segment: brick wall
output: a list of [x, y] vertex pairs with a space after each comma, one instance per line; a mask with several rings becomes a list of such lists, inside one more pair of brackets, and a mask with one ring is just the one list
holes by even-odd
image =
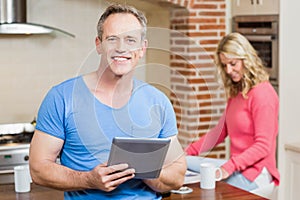
[[[171, 51], [171, 87], [172, 91], [171, 98], [176, 114], [178, 122], [179, 136], [179, 140], [184, 148], [191, 142], [196, 140], [216, 124], [224, 109], [225, 103], [224, 92], [220, 87], [221, 85], [215, 77], [215, 72], [216, 68], [213, 62], [213, 55], [218, 42], [225, 33], [226, 26], [225, 21], [225, 14], [226, 9], [225, 0], [165, 0], [166, 3], [174, 4], [178, 7], [171, 9]], [[219, 145], [210, 152], [208, 156], [221, 158], [225, 157], [225, 143]]]

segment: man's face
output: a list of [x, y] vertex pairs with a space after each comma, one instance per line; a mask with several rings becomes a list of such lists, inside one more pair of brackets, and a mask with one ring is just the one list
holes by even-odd
[[114, 14], [109, 16], [106, 20], [103, 25], [103, 31], [102, 40], [100, 48], [100, 53], [102, 53], [102, 62], [104, 61], [108, 65], [110, 70], [117, 76], [121, 76], [128, 73], [132, 71], [138, 63], [139, 59], [143, 56], [146, 46], [146, 41], [141, 41], [141, 29], [142, 27], [136, 17], [131, 14], [125, 14]]

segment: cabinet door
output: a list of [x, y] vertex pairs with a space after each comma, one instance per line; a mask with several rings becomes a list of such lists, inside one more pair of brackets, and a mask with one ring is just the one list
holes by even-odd
[[255, 5], [256, 0], [233, 0], [232, 3], [232, 16], [239, 15], [252, 15], [256, 13], [256, 3]]
[[279, 14], [279, 0], [233, 0], [232, 3], [232, 16], [241, 15], [260, 15], [275, 14]]
[[279, 14], [279, 0], [255, 0], [256, 2], [256, 14]]
[[285, 199], [299, 199], [300, 193], [299, 189], [300, 181], [300, 153], [299, 153], [292, 151], [287, 151], [286, 170], [286, 178]]

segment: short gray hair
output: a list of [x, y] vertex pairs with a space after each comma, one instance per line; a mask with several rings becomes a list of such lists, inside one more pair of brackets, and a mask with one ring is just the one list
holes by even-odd
[[128, 5], [114, 4], [108, 7], [101, 16], [98, 22], [97, 29], [99, 39], [102, 41], [103, 29], [103, 25], [105, 21], [110, 15], [118, 13], [125, 13], [134, 15], [138, 20], [140, 23], [142, 27], [142, 39], [143, 41], [146, 37], [147, 25], [147, 20], [144, 14], [140, 11], [133, 7]]

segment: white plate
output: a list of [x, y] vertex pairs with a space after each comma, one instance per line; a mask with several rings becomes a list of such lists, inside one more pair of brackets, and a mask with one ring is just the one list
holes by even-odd
[[172, 193], [181, 194], [187, 194], [193, 192], [193, 189], [186, 186], [181, 187], [179, 190], [171, 190]]

